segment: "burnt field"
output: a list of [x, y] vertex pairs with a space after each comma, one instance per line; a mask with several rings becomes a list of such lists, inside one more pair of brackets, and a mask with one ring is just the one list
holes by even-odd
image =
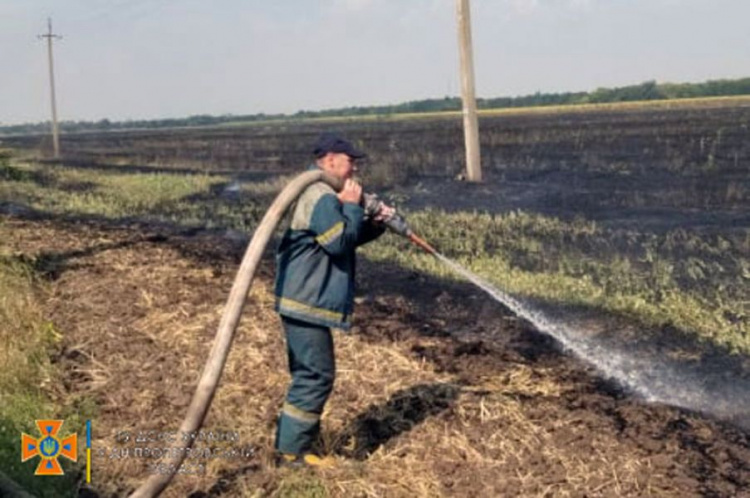
[[[748, 164], [750, 153], [750, 100], [738, 98], [686, 104], [634, 106], [521, 111], [481, 116], [480, 123], [483, 172], [489, 185], [516, 187], [509, 191], [548, 186], [543, 200], [518, 192], [512, 199], [502, 193], [492, 196], [501, 208], [535, 208], [601, 217], [617, 209], [708, 210], [715, 214], [745, 212], [748, 205]], [[372, 186], [411, 185], [433, 179], [453, 179], [463, 172], [464, 157], [460, 116], [431, 118], [374, 118], [360, 121], [342, 120], [161, 131], [157, 130], [69, 135], [65, 137], [65, 163], [83, 167], [92, 165], [163, 168], [189, 173], [204, 172], [237, 175], [260, 173], [279, 174], [296, 172], [310, 160], [309, 146], [320, 132], [335, 129], [355, 140], [370, 152], [368, 179]], [[6, 146], [37, 150], [46, 140], [38, 137], [3, 137]], [[452, 199], [462, 208], [498, 209], [488, 200], [476, 207], [467, 199]]]
[[[2, 137], [0, 143], [7, 151], [0, 167], [0, 292], [29, 298], [16, 308], [36, 310], [30, 315], [2, 310], [9, 327], [2, 387], [8, 408], [0, 409], [0, 423], [13, 438], [36, 417], [62, 417], [74, 427], [88, 417], [95, 422], [94, 446], [111, 452], [93, 457], [94, 484], [83, 486], [79, 467], [69, 466], [68, 495], [125, 496], [155, 468], [153, 461], [122, 457], [121, 430], [162, 431], [177, 428], [207, 353], [246, 242], [278, 190], [310, 161], [309, 146], [321, 131], [338, 130], [371, 154], [361, 171], [366, 188], [380, 193], [403, 210], [414, 229], [443, 253], [573, 332], [575, 341], [596, 346], [582, 351], [561, 343], [391, 234], [363, 249], [353, 335], [335, 335], [339, 377], [324, 418], [322, 448], [341, 459], [335, 470], [294, 472], [271, 465], [274, 422], [288, 380], [280, 325], [272, 310], [272, 251], [263, 261], [218, 392], [204, 428], [239, 432], [244, 458], [197, 461], [166, 491], [169, 496], [740, 496], [750, 495], [750, 285], [750, 100], [739, 98], [686, 103], [541, 110], [484, 115], [480, 122], [484, 182], [475, 186], [462, 181], [463, 141], [459, 116], [275, 123], [216, 128], [63, 135], [64, 161], [45, 160], [40, 137]], [[58, 490], [42, 489], [12, 454], [10, 477], [42, 496], [58, 496]], [[31, 398], [47, 411], [42, 415], [28, 413]], [[46, 363], [34, 356], [40, 347], [50, 354]], [[618, 358], [620, 370], [604, 370]]]

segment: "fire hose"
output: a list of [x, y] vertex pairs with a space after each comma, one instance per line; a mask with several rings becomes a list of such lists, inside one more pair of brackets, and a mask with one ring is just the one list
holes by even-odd
[[[267, 211], [254, 233], [246, 251], [231, 290], [210, 352], [197, 387], [179, 430], [181, 434], [194, 434], [200, 429], [215, 394], [249, 290], [254, 278], [261, 257], [277, 226], [290, 206], [308, 186], [321, 180], [339, 192], [344, 182], [321, 171], [308, 171], [297, 176], [281, 191]], [[193, 437], [182, 443], [175, 443], [163, 467], [166, 472], [151, 475], [130, 497], [141, 498], [158, 496], [169, 484], [185, 459], [187, 451], [192, 445]], [[423, 240], [415, 235], [401, 215], [395, 214], [383, 223], [392, 231], [407, 238], [416, 245], [431, 254], [436, 254], [435, 250]], [[365, 211], [373, 213], [378, 211], [381, 202], [375, 195], [363, 194]]]

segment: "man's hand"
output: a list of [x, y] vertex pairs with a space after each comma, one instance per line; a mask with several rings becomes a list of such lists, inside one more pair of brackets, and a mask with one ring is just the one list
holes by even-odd
[[390, 220], [396, 212], [396, 209], [381, 202], [380, 208], [373, 218], [374, 221], [379, 222], [386, 222]]
[[345, 182], [343, 189], [339, 192], [337, 196], [340, 202], [345, 203], [360, 204], [361, 199], [362, 195], [362, 186], [356, 181], [348, 178]]

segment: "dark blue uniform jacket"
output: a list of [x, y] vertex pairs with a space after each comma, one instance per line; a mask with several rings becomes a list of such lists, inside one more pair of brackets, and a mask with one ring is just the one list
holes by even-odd
[[378, 238], [385, 229], [365, 219], [363, 208], [358, 205], [340, 202], [332, 188], [323, 182], [318, 182], [308, 187], [300, 196], [295, 206], [290, 228], [285, 232], [277, 253], [277, 271], [275, 287], [276, 303], [275, 309], [280, 315], [323, 326], [348, 329], [353, 309], [355, 272], [355, 247]]

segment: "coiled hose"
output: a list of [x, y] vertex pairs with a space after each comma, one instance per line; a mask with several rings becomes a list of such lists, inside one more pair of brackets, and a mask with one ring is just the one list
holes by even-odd
[[[338, 191], [343, 187], [343, 181], [321, 171], [310, 171], [301, 174], [291, 181], [276, 198], [259, 224], [245, 253], [227, 301], [214, 342], [199, 382], [185, 417], [180, 427], [180, 434], [189, 434], [197, 432], [202, 424], [215, 394], [250, 287], [254, 278], [259, 261], [277, 226], [289, 207], [308, 186], [319, 181], [323, 181]], [[185, 458], [185, 452], [176, 448], [189, 448], [192, 444], [192, 437], [186, 442], [175, 443], [168, 459], [164, 461], [167, 472], [152, 475], [132, 494], [131, 498], [157, 497], [169, 484]]]

